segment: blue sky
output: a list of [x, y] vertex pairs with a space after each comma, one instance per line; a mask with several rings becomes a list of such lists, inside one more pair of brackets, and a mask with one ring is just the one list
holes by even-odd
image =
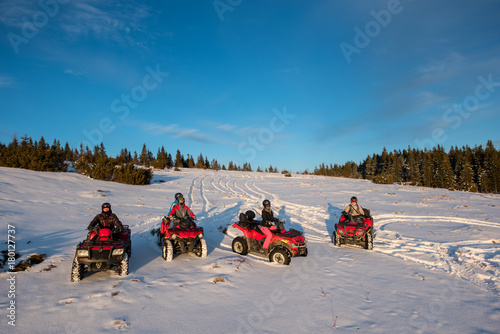
[[382, 149], [427, 148], [439, 144], [445, 147], [484, 144], [490, 138], [498, 149], [500, 141], [500, 2], [492, 0], [426, 1], [422, 0], [326, 1], [270, 0], [140, 1], [0, 0], [0, 142], [9, 143], [15, 135], [22, 137], [25, 133], [37, 140], [43, 135], [49, 142], [55, 138], [76, 148], [81, 144], [92, 146], [103, 141], [109, 155], [117, 155], [122, 147], [140, 152], [144, 143], [154, 154], [161, 145], [174, 156], [177, 149], [196, 157], [201, 153], [224, 164], [231, 160], [241, 165], [247, 161], [255, 168], [273, 166], [294, 171], [310, 170], [321, 163], [359, 162]]

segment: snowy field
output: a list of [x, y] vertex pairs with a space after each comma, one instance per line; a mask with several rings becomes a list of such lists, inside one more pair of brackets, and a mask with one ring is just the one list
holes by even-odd
[[[9, 272], [0, 272], [0, 333], [409, 333], [500, 333], [500, 196], [394, 185], [374, 185], [369, 181], [297, 175], [287, 178], [280, 174], [199, 170], [155, 171], [153, 185], [133, 186], [89, 179], [76, 173], [46, 173], [0, 167], [0, 214], [2, 250], [7, 249], [8, 224], [15, 228], [15, 247], [23, 260], [34, 253], [47, 255], [46, 261], [15, 275], [15, 297], [9, 297]], [[71, 265], [77, 243], [85, 238], [87, 224], [98, 213], [103, 202], [110, 202], [121, 221], [131, 226], [133, 245], [129, 276], [121, 277], [114, 272], [87, 273], [81, 282], [70, 283]], [[261, 201], [266, 198], [271, 200], [274, 214], [287, 221], [285, 226], [303, 231], [308, 242], [309, 256], [292, 258], [290, 266], [277, 265], [258, 255], [239, 256], [231, 251], [231, 242], [238, 232], [230, 226], [226, 235], [220, 231], [235, 221], [238, 213], [251, 209], [261, 213]], [[209, 255], [202, 259], [190, 254], [177, 255], [172, 262], [164, 261], [150, 231], [158, 226], [176, 192], [182, 192], [205, 230]], [[370, 251], [350, 246], [335, 247], [330, 241], [334, 225], [352, 195], [356, 195], [363, 207], [370, 209], [375, 221], [374, 249]], [[15, 300], [15, 327], [9, 326], [9, 304]], [[215, 277], [222, 277], [226, 281], [214, 283]]]

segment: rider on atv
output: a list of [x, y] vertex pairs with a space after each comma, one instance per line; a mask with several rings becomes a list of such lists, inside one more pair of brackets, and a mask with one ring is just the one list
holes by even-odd
[[266, 235], [266, 239], [263, 245], [263, 249], [268, 249], [273, 235], [271, 231], [280, 230], [283, 229], [273, 225], [273, 223], [282, 223], [279, 219], [274, 217], [270, 201], [266, 199], [263, 202], [264, 209], [262, 211], [262, 222], [260, 228], [261, 231]]
[[357, 202], [357, 197], [353, 196], [350, 201], [352, 201], [351, 202], [342, 213], [346, 220], [348, 217], [346, 216], [352, 216], [352, 220], [357, 221], [362, 220], [362, 219], [365, 215], [364, 210]]
[[[112, 212], [110, 203], [102, 203], [102, 211], [97, 215], [94, 218], [90, 223], [87, 229], [90, 230], [96, 228], [100, 229], [106, 227], [119, 232], [123, 229], [123, 225], [116, 215]], [[98, 233], [92, 230], [89, 235], [89, 239], [95, 238]], [[116, 239], [119, 233], [115, 233], [111, 236]]]
[[178, 203], [171, 208], [169, 215], [170, 220], [173, 220], [173, 218], [177, 218], [181, 219], [185, 218], [189, 216], [192, 220], [196, 220], [196, 218], [195, 214], [191, 211], [187, 205], [185, 205], [185, 200], [182, 194], [178, 193], [176, 195]]
[[168, 212], [170, 213], [174, 207], [178, 204], [179, 201], [180, 200], [178, 199], [183, 197], [182, 193], [176, 193], [174, 197], [175, 197], [175, 201], [173, 202], [172, 203]]

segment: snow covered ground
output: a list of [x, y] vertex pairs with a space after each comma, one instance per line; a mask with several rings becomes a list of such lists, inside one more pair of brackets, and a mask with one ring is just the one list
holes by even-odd
[[[9, 296], [11, 273], [0, 272], [0, 333], [110, 333], [119, 332], [142, 333], [498, 333], [500, 326], [500, 196], [391, 185], [374, 185], [369, 181], [297, 175], [287, 178], [280, 174], [199, 170], [155, 171], [153, 185], [133, 186], [93, 180], [75, 173], [46, 173], [0, 167], [0, 249], [7, 249], [8, 225], [14, 226], [16, 251], [25, 259], [33, 253], [48, 255], [46, 260], [26, 271], [15, 274], [15, 297]], [[108, 200], [122, 222], [131, 226], [133, 245], [129, 276], [121, 277], [113, 272], [90, 273], [79, 283], [70, 283], [70, 269], [77, 243], [85, 238], [87, 224], [100, 210], [100, 204]], [[309, 257], [293, 258], [290, 266], [277, 265], [258, 255], [239, 256], [231, 251], [231, 242], [238, 232], [230, 226], [226, 235], [219, 231], [235, 221], [238, 213], [251, 209], [261, 213], [261, 201], [266, 198], [271, 200], [275, 214], [287, 221], [286, 226], [303, 231], [308, 241]], [[208, 256], [202, 259], [190, 254], [177, 255], [171, 263], [164, 261], [150, 231], [158, 226], [176, 192], [182, 192], [204, 228], [208, 245]], [[375, 221], [374, 250], [369, 251], [356, 247], [336, 247], [330, 242], [334, 224], [352, 195], [357, 195], [361, 205], [370, 209]], [[8, 324], [9, 304], [15, 300], [15, 327]], [[214, 283], [215, 277], [222, 277], [226, 281]]]

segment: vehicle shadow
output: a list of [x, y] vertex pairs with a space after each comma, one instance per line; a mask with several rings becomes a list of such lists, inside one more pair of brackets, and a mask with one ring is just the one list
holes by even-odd
[[294, 229], [303, 233], [304, 233], [303, 227], [300, 223], [292, 222], [291, 220], [291, 216], [286, 213], [286, 206], [282, 205], [278, 213], [278, 218], [282, 220], [284, 219], [286, 221], [285, 226], [285, 230]]
[[219, 248], [226, 235], [227, 228], [237, 221], [238, 216], [242, 209], [243, 202], [239, 201], [236, 205], [216, 215], [203, 219], [203, 223], [201, 225], [204, 229], [205, 234], [205, 238], [207, 241], [207, 248], [208, 254], [212, 253], [215, 249]]
[[328, 203], [328, 207], [327, 210], [329, 215], [328, 219], [325, 220], [325, 224], [330, 237], [331, 238], [335, 229], [335, 225], [339, 220], [341, 213], [343, 210], [342, 208], [336, 207]]
[[163, 261], [161, 253], [161, 249], [157, 242], [159, 236], [151, 234], [151, 231], [146, 231], [135, 235], [132, 230], [132, 254], [130, 258], [129, 269], [129, 273], [135, 273], [148, 264], [153, 261], [159, 258]]

